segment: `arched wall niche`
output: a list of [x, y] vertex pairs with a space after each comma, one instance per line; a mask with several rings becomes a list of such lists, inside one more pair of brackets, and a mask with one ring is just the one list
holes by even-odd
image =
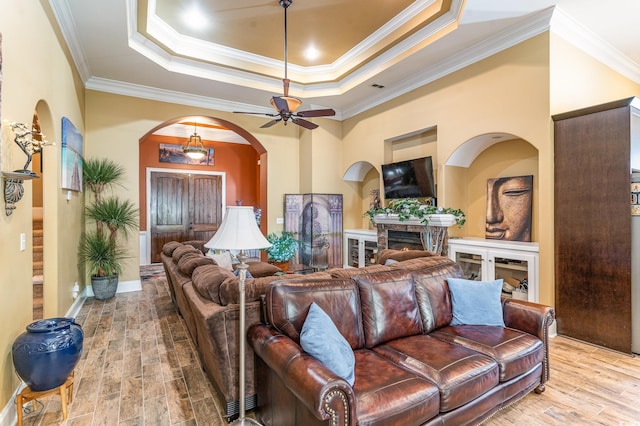
[[467, 221], [463, 228], [452, 227], [449, 232], [454, 236], [463, 236], [484, 238], [486, 214], [486, 187], [488, 178], [533, 175], [532, 228], [532, 241], [538, 241], [539, 224], [539, 152], [533, 144], [513, 134], [497, 132], [475, 136], [463, 143], [447, 160], [443, 169], [444, 175], [441, 181], [444, 187], [444, 204], [438, 203], [445, 207], [460, 208], [466, 213]]
[[[352, 182], [354, 186], [354, 191], [357, 192], [361, 200], [360, 210], [364, 212], [369, 209], [369, 205], [371, 201], [371, 192], [376, 189], [382, 192], [381, 183], [381, 176], [379, 171], [374, 165], [367, 161], [359, 161], [348, 167], [343, 176], [343, 181]], [[368, 219], [363, 218], [361, 228], [365, 229], [371, 227]]]
[[[247, 188], [255, 188], [255, 196], [247, 197], [251, 199], [244, 200], [244, 204], [262, 208], [262, 216], [261, 225], [262, 231], [266, 233], [266, 226], [268, 222], [267, 211], [267, 182], [268, 158], [267, 151], [257, 138], [243, 128], [229, 121], [209, 116], [196, 115], [194, 116], [183, 116], [170, 119], [154, 127], [139, 139], [141, 153], [145, 143], [158, 137], [153, 134], [164, 127], [182, 122], [191, 121], [201, 124], [205, 124], [223, 127], [234, 132], [249, 143], [249, 145], [226, 143], [227, 149], [236, 150], [238, 154], [246, 160], [250, 149], [255, 155], [257, 169], [253, 177], [249, 177], [250, 181], [243, 180], [242, 185], [239, 185], [239, 179], [235, 179], [236, 184], [227, 179], [227, 185], [232, 184], [246, 193]], [[146, 179], [144, 161], [141, 154], [139, 175], [140, 183], [140, 194], [141, 230], [146, 230]], [[234, 191], [227, 191], [227, 205], [233, 205], [238, 197], [233, 196]], [[183, 144], [187, 141], [183, 138], [176, 138], [165, 143]], [[211, 147], [211, 143], [203, 139], [204, 147]], [[188, 165], [179, 165], [174, 168], [188, 168]]]

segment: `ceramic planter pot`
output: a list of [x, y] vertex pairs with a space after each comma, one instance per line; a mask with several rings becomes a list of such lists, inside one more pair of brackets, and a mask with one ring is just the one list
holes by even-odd
[[93, 292], [96, 299], [103, 300], [109, 299], [115, 296], [117, 290], [118, 282], [118, 275], [111, 275], [113, 276], [103, 277], [92, 276], [91, 279]]
[[77, 364], [82, 353], [84, 336], [81, 326], [76, 323], [73, 318], [51, 318], [37, 321], [30, 324], [26, 327], [26, 332], [22, 333], [14, 342], [12, 348], [12, 354], [14, 366], [19, 377], [34, 391], [43, 391], [56, 388], [64, 383]]

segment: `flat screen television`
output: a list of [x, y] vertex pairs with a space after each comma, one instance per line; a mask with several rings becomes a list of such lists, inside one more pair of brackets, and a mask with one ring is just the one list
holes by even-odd
[[432, 157], [425, 157], [382, 165], [382, 171], [384, 187], [385, 199], [414, 198], [435, 198], [436, 195], [433, 172]]

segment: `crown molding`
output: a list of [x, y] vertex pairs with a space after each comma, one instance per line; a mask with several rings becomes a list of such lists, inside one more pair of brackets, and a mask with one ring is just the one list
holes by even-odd
[[551, 31], [574, 46], [626, 77], [635, 82], [640, 84], [640, 65], [623, 54], [594, 33], [590, 29], [579, 23], [560, 8], [556, 6], [551, 23]]
[[[158, 49], [167, 51], [166, 57], [175, 63], [177, 58], [191, 58], [196, 67], [208, 68], [213, 67], [242, 69], [280, 79], [284, 65], [283, 61], [267, 57], [183, 35], [179, 33], [156, 14], [156, 0], [149, 0], [146, 19], [147, 24], [144, 32], [140, 32], [140, 37], [149, 41], [137, 44], [136, 51], [154, 61]], [[364, 40], [355, 46], [331, 64], [317, 65], [307, 67], [288, 63], [289, 78], [304, 85], [312, 85], [316, 82], [329, 82], [338, 80], [341, 76], [350, 74], [362, 63], [363, 58], [371, 56], [371, 50], [414, 17], [432, 5], [436, 0], [418, 0], [412, 4]], [[129, 28], [134, 30], [129, 33], [130, 39], [137, 31], [137, 14], [134, 7], [130, 7], [131, 13], [127, 16]], [[444, 29], [438, 25], [443, 20], [437, 20], [426, 26], [427, 31], [420, 31], [410, 37], [414, 39], [421, 34], [435, 33]], [[456, 19], [463, 9], [457, 5], [463, 0], [454, 0], [451, 9], [457, 10]], [[403, 55], [404, 50], [396, 47], [388, 50], [395, 52], [391, 57]], [[176, 69], [173, 71], [191, 75], [193, 69]], [[146, 48], [151, 49], [148, 56]], [[129, 4], [136, 0], [127, 0]], [[165, 60], [159, 64], [166, 64]], [[154, 39], [150, 39], [146, 34]], [[155, 45], [156, 49], [151, 48]]]
[[139, 98], [157, 101], [204, 108], [230, 112], [241, 110], [248, 110], [260, 113], [273, 113], [273, 109], [256, 105], [224, 100], [203, 96], [190, 94], [147, 86], [100, 78], [92, 77], [85, 84], [86, 89]]
[[[390, 93], [380, 93], [340, 111], [332, 119], [341, 120], [352, 117], [391, 100], [546, 31], [551, 31], [568, 42], [636, 83], [640, 83], [640, 65], [630, 59], [596, 36], [589, 29], [578, 23], [557, 7], [551, 7], [539, 13], [520, 21], [494, 36], [468, 47], [458, 54], [432, 65], [428, 70], [405, 80]], [[147, 99], [226, 111], [246, 110], [271, 113], [270, 108], [139, 85], [93, 77], [81, 46], [70, 10], [65, 0], [48, 0], [79, 74], [87, 89]], [[210, 66], [205, 70], [193, 60], [173, 57], [137, 32], [137, 25], [133, 17], [137, 16], [137, 1], [126, 0], [127, 22], [130, 47], [136, 50], [144, 49], [156, 56], [155, 61], [170, 71], [179, 72], [185, 68], [190, 69], [189, 75], [232, 84], [238, 84], [270, 92], [280, 92], [282, 82], [278, 79], [223, 67]], [[341, 95], [351, 88], [373, 76], [379, 61], [387, 60], [395, 52], [387, 52], [356, 72], [337, 83], [320, 83], [306, 86], [291, 83], [291, 95], [304, 97]], [[416, 40], [409, 38], [393, 49], [407, 49]], [[454, 0], [455, 7], [461, 7], [463, 0]]]
[[91, 74], [90, 70], [87, 64], [86, 56], [80, 44], [73, 18], [67, 2], [63, 0], [49, 0], [49, 4], [55, 17], [62, 34], [75, 64], [78, 72], [82, 81], [85, 82], [90, 78]]
[[523, 21], [519, 21], [492, 37], [470, 46], [453, 56], [432, 65], [423, 73], [405, 80], [401, 86], [394, 86], [393, 93], [387, 95], [383, 94], [371, 98], [364, 102], [359, 103], [342, 111], [343, 118], [349, 118], [389, 101], [401, 95], [405, 94], [479, 61], [489, 57], [501, 51], [516, 45], [526, 40], [549, 30], [549, 25], [554, 8], [548, 8]]

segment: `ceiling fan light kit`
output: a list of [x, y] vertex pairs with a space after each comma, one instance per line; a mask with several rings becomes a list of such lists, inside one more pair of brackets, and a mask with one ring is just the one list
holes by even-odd
[[319, 117], [334, 116], [336, 112], [332, 109], [319, 109], [296, 112], [302, 103], [301, 99], [289, 96], [289, 82], [287, 68], [287, 8], [292, 4], [292, 0], [279, 0], [279, 4], [284, 8], [284, 68], [283, 89], [283, 96], [275, 96], [271, 98], [270, 103], [277, 113], [235, 112], [238, 113], [264, 115], [275, 118], [259, 127], [264, 128], [270, 127], [281, 121], [286, 125], [290, 119], [294, 123], [307, 129], [312, 130], [318, 127], [318, 125], [301, 117]]

